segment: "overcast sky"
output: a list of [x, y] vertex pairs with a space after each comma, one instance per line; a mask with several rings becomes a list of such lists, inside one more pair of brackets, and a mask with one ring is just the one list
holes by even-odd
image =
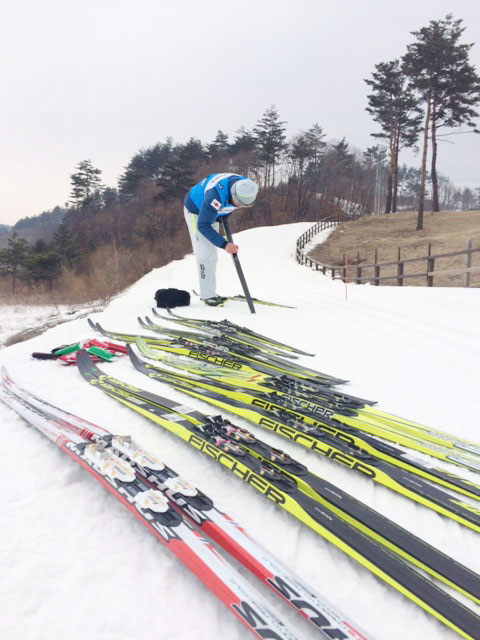
[[[0, 160], [0, 223], [11, 224], [23, 216], [35, 215], [69, 200], [70, 175], [79, 161], [89, 158], [103, 173], [103, 182], [112, 187], [133, 155], [139, 150], [171, 136], [179, 143], [193, 136], [210, 143], [219, 128], [232, 136], [241, 125], [251, 129], [270, 104], [276, 105], [290, 136], [318, 121], [330, 141], [346, 137], [349, 143], [363, 150], [377, 142], [368, 135], [377, 129], [365, 110], [368, 88], [363, 79], [370, 77], [375, 64], [402, 56], [413, 36], [409, 33], [452, 11], [455, 18], [463, 18], [466, 27], [463, 42], [478, 42], [471, 51], [471, 60], [480, 73], [480, 3], [469, 0], [406, 0], [394, 2], [382, 0], [140, 0], [0, 0], [1, 147]], [[480, 135], [453, 135], [454, 144], [442, 143], [439, 153], [439, 171], [461, 186], [480, 187]], [[418, 166], [420, 159], [409, 152], [399, 159]]]

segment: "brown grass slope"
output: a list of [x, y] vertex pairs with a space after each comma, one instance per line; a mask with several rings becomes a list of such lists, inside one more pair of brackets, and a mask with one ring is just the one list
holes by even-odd
[[[416, 231], [416, 212], [409, 212], [360, 218], [340, 225], [323, 244], [317, 246], [308, 254], [314, 259], [327, 265], [344, 265], [344, 256], [347, 256], [349, 265], [349, 280], [355, 279], [356, 264], [362, 265], [362, 277], [373, 277], [374, 269], [363, 266], [375, 262], [375, 250], [377, 250], [377, 262], [397, 261], [399, 247], [402, 260], [426, 256], [431, 243], [431, 256], [465, 250], [467, 240], [471, 239], [474, 248], [480, 248], [480, 211], [456, 212], [448, 211], [425, 215], [423, 231]], [[445, 271], [465, 267], [465, 255], [435, 259], [435, 271]], [[439, 275], [434, 278], [434, 286], [464, 286], [464, 274], [457, 275]], [[404, 264], [404, 275], [426, 272], [427, 268], [426, 261]], [[404, 286], [426, 286], [426, 276], [405, 279]], [[397, 265], [381, 267], [380, 277], [397, 275]], [[480, 272], [473, 272], [471, 276], [470, 286], [480, 287]], [[480, 252], [472, 254], [472, 266], [480, 268]], [[379, 282], [385, 285], [396, 285], [396, 278]]]

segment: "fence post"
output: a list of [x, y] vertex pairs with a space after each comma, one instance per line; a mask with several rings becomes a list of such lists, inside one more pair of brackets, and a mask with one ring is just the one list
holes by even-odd
[[378, 249], [376, 246], [374, 256], [374, 285], [378, 287], [379, 283], [378, 279], [380, 275], [380, 268], [377, 264], [378, 260]]
[[399, 261], [397, 267], [397, 285], [399, 286], [403, 286], [404, 265], [404, 263], [403, 262]]
[[356, 270], [356, 284], [361, 284], [362, 282], [362, 277], [361, 279], [362, 274], [362, 270], [361, 266], [357, 265]]
[[403, 273], [404, 265], [401, 261], [401, 247], [398, 247], [397, 254], [397, 286], [403, 286]]
[[348, 297], [347, 289], [348, 283], [348, 257], [345, 258], [344, 270], [344, 274], [345, 292], [345, 298], [347, 301]]
[[[430, 257], [428, 257], [427, 262], [427, 286], [432, 288], [433, 284], [433, 276], [434, 269], [435, 257], [432, 257], [429, 252]], [[428, 275], [431, 273], [432, 275]], [[431, 245], [428, 246], [431, 247]]]
[[[472, 258], [471, 248], [472, 250], [472, 241], [470, 238], [466, 243], [466, 249], [465, 266], [468, 270], [471, 266]], [[470, 286], [470, 275], [471, 277], [470, 271], [465, 272], [464, 284], [465, 288]]]

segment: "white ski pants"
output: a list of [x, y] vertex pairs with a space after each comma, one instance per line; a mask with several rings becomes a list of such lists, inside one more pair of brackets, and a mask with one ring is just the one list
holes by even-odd
[[[190, 236], [193, 250], [196, 260], [198, 273], [200, 292], [200, 297], [203, 299], [211, 298], [216, 296], [216, 266], [218, 259], [217, 247], [205, 238], [202, 234], [198, 232], [197, 225], [198, 215], [190, 213], [184, 206], [184, 215]], [[220, 224], [219, 223], [216, 222], [211, 225], [218, 233]]]

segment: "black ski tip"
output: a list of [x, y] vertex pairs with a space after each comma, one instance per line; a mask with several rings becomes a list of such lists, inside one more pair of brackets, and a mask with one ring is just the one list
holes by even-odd
[[99, 332], [108, 337], [108, 335], [98, 322], [94, 322], [91, 318], [88, 318], [88, 323], [91, 328], [95, 331]]
[[41, 360], [53, 360], [58, 358], [60, 356], [58, 356], [53, 353], [52, 353], [33, 352], [31, 355], [33, 358]]
[[148, 325], [145, 322], [141, 317], [137, 317], [137, 319], [142, 328], [149, 329]]
[[77, 367], [80, 373], [85, 377], [92, 376], [96, 377], [97, 376], [102, 375], [102, 371], [93, 363], [89, 356], [88, 352], [84, 349], [80, 349], [76, 354], [76, 361]]
[[134, 351], [131, 345], [127, 344], [126, 346], [127, 354], [129, 357], [131, 362], [136, 369], [142, 362]]
[[[153, 308], [152, 307], [152, 311], [155, 317], [160, 318], [160, 319], [170, 321], [170, 318], [159, 313]], [[169, 308], [165, 308], [167, 309], [168, 312], [169, 310]]]
[[107, 331], [103, 329], [103, 328], [99, 323], [95, 323], [95, 327], [98, 332], [107, 337], [110, 337]]

